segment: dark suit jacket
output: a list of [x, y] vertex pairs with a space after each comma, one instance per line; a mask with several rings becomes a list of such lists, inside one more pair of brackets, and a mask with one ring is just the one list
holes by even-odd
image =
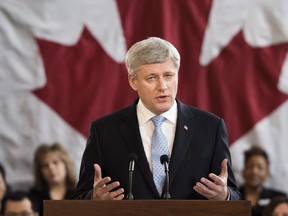
[[[93, 163], [98, 163], [102, 169], [102, 177], [110, 176], [113, 181], [119, 181], [122, 188], [128, 193], [128, 175], [129, 153], [135, 153], [138, 157], [133, 177], [133, 194], [135, 199], [155, 199], [160, 198], [157, 192], [144, 150], [139, 130], [136, 109], [137, 100], [134, 104], [100, 119], [92, 122], [86, 148], [83, 155], [78, 185], [73, 198], [78, 199], [90, 198], [93, 185], [94, 173]], [[228, 158], [228, 173], [229, 171], [228, 183], [230, 194], [232, 200], [240, 199], [241, 195], [236, 186], [234, 175], [231, 168], [231, 161], [225, 124], [223, 120], [211, 113], [187, 106], [177, 100], [178, 106], [178, 113], [176, 130], [174, 144], [169, 165], [170, 173], [170, 194], [173, 199], [206, 199], [193, 190], [193, 186], [199, 181], [201, 177], [207, 177], [209, 173], [220, 174], [221, 164], [222, 160]]]

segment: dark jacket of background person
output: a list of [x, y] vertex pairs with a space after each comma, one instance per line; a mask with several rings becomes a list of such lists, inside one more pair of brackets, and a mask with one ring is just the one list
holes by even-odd
[[[39, 213], [39, 216], [43, 215], [44, 205], [43, 201], [46, 200], [52, 200], [52, 199], [49, 193], [49, 189], [40, 191], [35, 189], [31, 189], [29, 192], [29, 197], [30, 197], [32, 201], [34, 206], [35, 206], [35, 211]], [[63, 199], [65, 200], [67, 199], [71, 199], [71, 197], [74, 191], [74, 188], [70, 188], [72, 189], [68, 189]]]
[[[284, 193], [270, 188], [266, 188], [264, 187], [261, 192], [258, 200], [256, 205], [252, 207], [252, 216], [261, 216], [263, 215], [263, 211], [266, 206], [271, 202], [271, 198], [279, 196], [284, 196], [285, 198], [286, 194]], [[243, 195], [244, 199], [246, 199], [243, 186], [239, 188], [240, 191]]]

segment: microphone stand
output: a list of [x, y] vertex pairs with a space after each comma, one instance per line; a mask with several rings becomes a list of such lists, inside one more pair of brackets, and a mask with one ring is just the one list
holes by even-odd
[[132, 188], [133, 174], [133, 170], [129, 170], [129, 193], [127, 195], [126, 199], [131, 200], [135, 199], [134, 198], [133, 194], [132, 193]]
[[126, 199], [131, 200], [135, 199], [134, 198], [134, 197], [132, 193], [132, 189], [133, 175], [135, 164], [135, 163], [137, 160], [137, 155], [135, 153], [131, 153], [129, 157], [130, 157], [129, 166], [129, 185], [128, 190], [129, 190], [127, 195], [126, 198]]
[[165, 171], [166, 179], [166, 190], [163, 196], [164, 199], [171, 199], [171, 196], [169, 192], [169, 172], [168, 163], [166, 162], [164, 162]]
[[163, 196], [164, 199], [171, 199], [171, 196], [169, 192], [169, 165], [168, 167], [169, 160], [168, 155], [162, 155], [160, 158], [161, 165], [162, 163], [164, 166], [166, 181], [166, 187], [165, 185], [166, 190]]

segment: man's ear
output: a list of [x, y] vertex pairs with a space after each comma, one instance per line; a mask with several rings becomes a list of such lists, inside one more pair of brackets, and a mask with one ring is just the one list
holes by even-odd
[[137, 91], [137, 87], [136, 83], [137, 81], [134, 75], [128, 75], [128, 78], [129, 84], [134, 91]]

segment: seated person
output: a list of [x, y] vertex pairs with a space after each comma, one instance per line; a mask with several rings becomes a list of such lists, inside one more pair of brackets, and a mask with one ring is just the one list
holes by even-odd
[[2, 211], [2, 215], [5, 216], [38, 216], [38, 213], [35, 212], [32, 202], [29, 197], [27, 193], [20, 191], [16, 191], [11, 193], [6, 196], [5, 197], [3, 201]]
[[30, 191], [30, 195], [32, 199], [36, 206], [37, 211], [40, 216], [43, 215], [43, 200], [58, 200], [69, 199], [73, 192], [76, 184], [75, 170], [74, 165], [66, 150], [62, 145], [58, 143], [50, 144], [43, 144], [38, 147], [35, 153], [34, 160], [34, 173], [35, 183], [34, 187]]
[[9, 186], [6, 181], [5, 175], [5, 171], [3, 166], [0, 163], [0, 211], [1, 209], [1, 203], [4, 198], [6, 194], [8, 194], [11, 190]]
[[276, 197], [272, 198], [271, 202], [265, 208], [263, 214], [263, 216], [288, 216], [288, 201], [287, 197], [277, 196], [279, 197]]
[[240, 191], [243, 195], [244, 199], [251, 201], [252, 209], [252, 216], [261, 216], [263, 210], [265, 206], [269, 204], [271, 198], [277, 196], [286, 196], [285, 193], [269, 188], [267, 188], [263, 185], [269, 176], [269, 158], [267, 153], [261, 147], [257, 146], [252, 146], [249, 150], [245, 151], [244, 160], [244, 168], [242, 173], [244, 180], [244, 184], [240, 187]]

